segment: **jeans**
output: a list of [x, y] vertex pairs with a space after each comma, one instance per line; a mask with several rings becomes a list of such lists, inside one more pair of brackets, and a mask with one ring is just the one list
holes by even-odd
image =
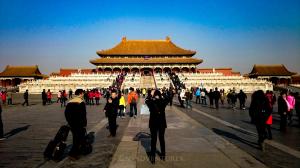
[[[133, 115], [137, 115], [137, 104], [135, 103], [130, 103], [130, 114], [131, 118]], [[134, 112], [133, 113], [133, 111], [134, 111]]]

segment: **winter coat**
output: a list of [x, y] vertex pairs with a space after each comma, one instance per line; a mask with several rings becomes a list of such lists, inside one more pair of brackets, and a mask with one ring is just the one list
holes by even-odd
[[86, 127], [87, 123], [86, 114], [86, 106], [82, 98], [77, 96], [70, 100], [66, 107], [65, 112], [65, 117], [68, 123], [71, 128], [79, 128]]

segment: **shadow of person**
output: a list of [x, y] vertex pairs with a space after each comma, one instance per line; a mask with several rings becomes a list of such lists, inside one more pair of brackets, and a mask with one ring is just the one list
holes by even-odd
[[25, 131], [32, 125], [27, 125], [22, 127], [16, 128], [5, 134], [4, 133], [4, 137], [9, 138], [12, 136], [13, 136], [23, 131]]
[[244, 139], [236, 135], [226, 131], [215, 128], [212, 128], [213, 132], [214, 132], [219, 135], [225, 137], [235, 140], [236, 140], [249, 146], [257, 149], [260, 149], [257, 143], [252, 142]]

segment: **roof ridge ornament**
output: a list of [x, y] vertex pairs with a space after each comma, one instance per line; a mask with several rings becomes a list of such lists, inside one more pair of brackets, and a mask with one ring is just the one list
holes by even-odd
[[169, 42], [171, 41], [171, 38], [168, 36], [166, 36], [166, 41]]
[[122, 42], [126, 42], [127, 40], [126, 36], [122, 37]]

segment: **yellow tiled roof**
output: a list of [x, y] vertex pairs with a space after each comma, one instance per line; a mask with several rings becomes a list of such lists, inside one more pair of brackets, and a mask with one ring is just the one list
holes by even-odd
[[97, 50], [97, 54], [100, 56], [112, 55], [110, 56], [117, 55], [182, 55], [191, 56], [197, 53], [195, 51], [187, 50], [181, 48], [177, 46], [171, 41], [169, 37], [166, 38], [166, 40], [127, 40], [126, 37], [123, 37], [122, 41], [114, 47], [110, 49], [98, 51]]
[[4, 71], [0, 73], [0, 77], [45, 77], [45, 75], [41, 74], [41, 72], [39, 70], [37, 65], [35, 66], [11, 66], [7, 65]]
[[252, 70], [249, 74], [249, 75], [262, 76], [290, 76], [296, 74], [296, 73], [291, 72], [287, 70], [287, 69], [283, 64], [265, 65], [259, 65], [255, 64]]

